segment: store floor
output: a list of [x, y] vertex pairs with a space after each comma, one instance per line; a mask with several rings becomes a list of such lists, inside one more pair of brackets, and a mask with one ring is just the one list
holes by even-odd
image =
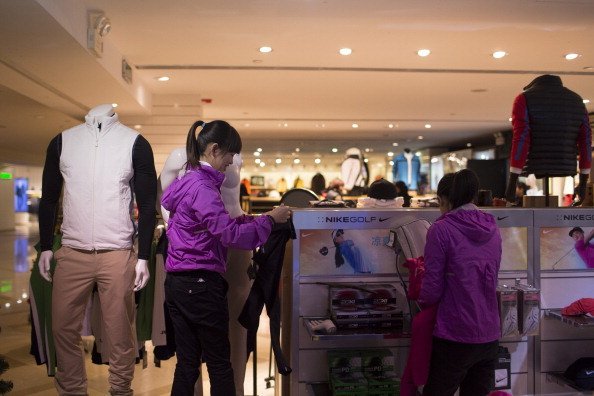
[[[13, 381], [14, 387], [11, 396], [36, 396], [56, 394], [52, 378], [47, 376], [45, 365], [37, 366], [34, 357], [29, 354], [31, 331], [29, 323], [29, 306], [28, 301], [30, 271], [35, 254], [34, 245], [38, 240], [37, 222], [32, 222], [26, 225], [18, 225], [15, 231], [0, 232], [0, 354], [4, 356], [10, 365], [8, 371], [1, 375], [0, 379]], [[152, 345], [147, 345], [148, 357], [148, 367], [144, 369], [137, 365], [132, 386], [136, 395], [151, 396], [169, 395], [176, 361], [175, 357], [167, 361], [162, 361], [160, 369], [153, 365]], [[258, 395], [262, 396], [275, 395], [273, 387], [266, 389], [265, 379], [268, 375], [269, 348], [268, 318], [264, 314], [261, 319], [257, 355], [257, 381]], [[107, 366], [93, 364], [87, 354], [86, 363], [89, 396], [106, 395], [108, 390], [107, 375]], [[253, 368], [251, 358], [247, 365], [244, 389], [246, 395], [253, 395]], [[209, 384], [205, 367], [203, 371], [204, 375], [203, 382], [205, 396], [209, 395]], [[269, 383], [274, 387], [274, 380]]]

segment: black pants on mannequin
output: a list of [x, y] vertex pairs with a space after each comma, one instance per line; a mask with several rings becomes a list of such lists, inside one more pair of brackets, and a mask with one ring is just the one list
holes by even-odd
[[205, 361], [209, 374], [212, 396], [226, 396], [235, 395], [235, 389], [233, 371], [230, 361], [229, 320], [227, 297], [228, 283], [218, 272], [202, 270], [168, 273], [165, 282], [165, 295], [166, 301], [174, 327], [175, 335], [177, 360], [171, 394], [173, 396], [193, 396], [195, 383], [198, 380], [201, 360]]

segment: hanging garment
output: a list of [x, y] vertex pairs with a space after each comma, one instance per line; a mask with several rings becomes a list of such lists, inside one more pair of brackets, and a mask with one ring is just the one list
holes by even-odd
[[419, 157], [411, 153], [403, 153], [394, 158], [394, 164], [392, 170], [394, 182], [401, 181], [405, 182], [407, 186], [410, 190], [417, 190], [420, 179], [420, 167], [421, 165]]
[[262, 310], [265, 304], [270, 321], [271, 342], [278, 370], [283, 375], [289, 375], [292, 370], [282, 352], [280, 345], [280, 300], [278, 293], [286, 245], [289, 239], [295, 238], [290, 222], [280, 224], [275, 224], [270, 236], [264, 245], [254, 253], [253, 260], [258, 267], [253, 285], [238, 320], [248, 330], [247, 341], [247, 359], [256, 346], [256, 335]]

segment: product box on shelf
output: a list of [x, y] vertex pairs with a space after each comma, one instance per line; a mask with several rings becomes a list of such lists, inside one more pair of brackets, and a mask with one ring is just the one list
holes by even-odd
[[362, 364], [360, 352], [357, 350], [330, 350], [327, 352], [329, 372], [329, 380], [333, 395], [338, 396], [344, 396], [367, 395], [367, 381], [362, 372]]
[[330, 286], [329, 293], [329, 305], [331, 317], [339, 329], [354, 329], [367, 327], [369, 320], [369, 313], [365, 305], [365, 292], [359, 288], [341, 285], [339, 286]]
[[534, 336], [539, 334], [540, 312], [540, 290], [528, 285], [517, 283], [513, 286], [518, 292], [518, 318], [519, 332], [524, 336]]
[[395, 360], [391, 350], [385, 349], [375, 349], [361, 350], [362, 367], [363, 373], [367, 381], [368, 390], [369, 394], [381, 395], [388, 394], [394, 395], [400, 390], [400, 380], [395, 371]]
[[501, 331], [501, 337], [511, 337], [519, 335], [518, 324], [517, 295], [518, 291], [507, 286], [497, 286], [497, 298], [500, 317]]

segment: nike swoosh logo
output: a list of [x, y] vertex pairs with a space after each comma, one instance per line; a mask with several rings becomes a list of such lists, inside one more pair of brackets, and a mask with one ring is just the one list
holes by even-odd
[[553, 231], [553, 229], [549, 229], [547, 230], [542, 230], [543, 235], [544, 234], [547, 234]]
[[379, 218], [379, 222], [383, 222], [390, 219], [392, 217], [387, 217], [389, 218]]
[[303, 233], [302, 232], [301, 237], [307, 237], [313, 235], [313, 233]]
[[585, 370], [585, 374], [589, 376], [593, 374], [594, 374], [594, 370]]
[[503, 220], [509, 217], [510, 216], [503, 216], [501, 217], [497, 217], [497, 220]]

